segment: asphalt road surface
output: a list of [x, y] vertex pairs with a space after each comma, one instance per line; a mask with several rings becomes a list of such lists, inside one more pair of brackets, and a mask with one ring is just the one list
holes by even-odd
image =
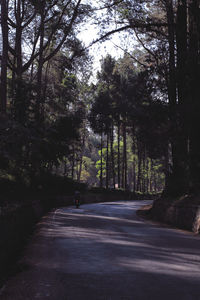
[[21, 261], [22, 270], [8, 281], [0, 292], [0, 300], [29, 300], [33, 299], [68, 300], [125, 300], [129, 299], [134, 300], [144, 299], [153, 300], [173, 299], [178, 300], [200, 300], [200, 236], [174, 229], [167, 228], [143, 220], [136, 216], [136, 211], [142, 204], [150, 204], [150, 201], [120, 201], [122, 202], [81, 205], [80, 210], [72, 207], [58, 209], [43, 218], [35, 234], [29, 244]]

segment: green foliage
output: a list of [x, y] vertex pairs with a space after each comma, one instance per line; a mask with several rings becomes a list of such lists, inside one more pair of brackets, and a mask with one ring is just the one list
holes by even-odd
[[[2, 177], [22, 182], [29, 187], [44, 175], [47, 182], [51, 182], [51, 178], [57, 182], [56, 175], [68, 176], [81, 182], [86, 182], [90, 185], [98, 185], [102, 167], [103, 171], [102, 178], [110, 180], [110, 185], [120, 168], [124, 178], [128, 175], [129, 187], [133, 182], [133, 178], [141, 174], [146, 182], [153, 172], [162, 173], [161, 168], [152, 168], [150, 158], [159, 158], [163, 156], [163, 142], [168, 132], [166, 110], [162, 104], [153, 102], [150, 67], [147, 72], [136, 66], [127, 54], [117, 60], [108, 54], [101, 62], [101, 69], [97, 75], [97, 84], [88, 84], [90, 72], [88, 54], [77, 36], [80, 26], [92, 12], [90, 4], [84, 4], [80, 1], [43, 1], [41, 5], [34, 1], [24, 2], [24, 15], [21, 11], [23, 6], [16, 6], [20, 11], [23, 20], [18, 20], [13, 1], [9, 2], [9, 18], [14, 20], [8, 23], [9, 31], [9, 63], [10, 67], [8, 97], [9, 106], [7, 118], [0, 120], [0, 134], [1, 138], [0, 153], [0, 168]], [[128, 19], [135, 12], [140, 20], [146, 20], [147, 10], [142, 3], [138, 3], [136, 12], [134, 10], [135, 6], [128, 1], [114, 1], [109, 8], [117, 7], [116, 14], [121, 20]], [[26, 55], [23, 41], [29, 41], [30, 54]], [[144, 161], [139, 167], [143, 153], [145, 156], [147, 168]], [[153, 139], [160, 140], [154, 148]], [[102, 146], [103, 159], [102, 166], [100, 158]], [[142, 154], [139, 154], [139, 143], [141, 149], [145, 149]], [[107, 140], [109, 145], [109, 150], [105, 147]], [[93, 132], [89, 128], [88, 119]], [[119, 141], [117, 136], [119, 131]]]
[[21, 180], [30, 184], [33, 177], [37, 176], [49, 164], [57, 164], [63, 157], [71, 152], [70, 143], [79, 138], [78, 128], [80, 127], [80, 119], [75, 115], [70, 115], [59, 119], [47, 128], [43, 129], [43, 128], [37, 129], [33, 126], [26, 127], [8, 119], [1, 119], [0, 126], [0, 135], [1, 139], [0, 150], [0, 155], [1, 159], [0, 164], [0, 169], [16, 179], [17, 180]]
[[34, 185], [32, 185], [36, 188], [39, 188], [40, 191], [47, 192], [47, 190], [49, 194], [65, 194], [63, 195], [70, 194], [74, 194], [74, 190], [78, 190], [83, 193], [87, 190], [87, 185], [83, 183], [80, 183], [69, 178], [60, 176], [53, 174], [48, 173], [44, 172], [46, 173], [42, 173], [39, 177], [35, 178]]
[[[166, 153], [166, 145], [169, 139], [168, 126], [168, 109], [166, 104], [153, 98], [153, 90], [149, 79], [150, 73], [141, 69], [137, 69], [131, 60], [127, 55], [117, 61], [108, 55], [101, 62], [101, 70], [97, 75], [97, 82], [89, 118], [92, 129], [103, 138], [102, 157], [102, 165], [101, 162], [101, 150], [98, 151], [99, 157], [96, 161], [97, 175], [98, 180], [103, 179], [104, 183], [108, 180], [110, 186], [114, 176], [116, 181], [119, 169], [122, 177], [127, 171], [126, 181], [128, 177], [127, 185], [133, 189], [162, 189], [164, 185], [164, 175], [162, 169], [158, 167], [154, 169], [152, 165], [158, 166], [155, 159], [159, 158], [162, 166], [162, 160]], [[153, 181], [159, 181], [158, 185], [153, 187], [149, 183]], [[109, 143], [109, 148], [105, 147], [105, 136]], [[124, 139], [124, 129], [126, 132], [126, 145]], [[111, 132], [113, 132], [114, 141], [111, 141]], [[158, 174], [159, 180], [154, 175], [154, 173]], [[118, 141], [119, 143], [119, 150], [120, 154], [118, 154]], [[119, 142], [117, 136], [119, 130]], [[111, 142], [113, 150], [111, 152]], [[122, 178], [122, 182], [126, 179]], [[150, 159], [153, 159], [153, 164]]]
[[83, 167], [81, 175], [81, 182], [89, 182], [91, 176], [93, 172], [94, 167], [94, 163], [90, 157], [84, 156], [83, 157]]

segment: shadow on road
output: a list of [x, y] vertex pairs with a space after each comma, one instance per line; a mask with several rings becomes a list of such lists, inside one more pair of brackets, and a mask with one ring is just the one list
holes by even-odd
[[[199, 250], [200, 238], [192, 235], [186, 235], [181, 232], [148, 224], [136, 216], [135, 212], [138, 207], [138, 203], [133, 202], [122, 202], [118, 204], [104, 204], [84, 205], [81, 209], [67, 208], [60, 209], [46, 216], [42, 221], [25, 258], [26, 263], [32, 267], [26, 271], [26, 286], [32, 281], [32, 289], [37, 289], [38, 285], [43, 285], [42, 296], [44, 300], [44, 293], [51, 295], [51, 299], [125, 299], [173, 299], [199, 299], [200, 269], [200, 254]], [[7, 299], [12, 299], [12, 288], [7, 294]], [[22, 295], [27, 288], [21, 290]], [[49, 288], [44, 288], [45, 284]], [[23, 299], [19, 297], [14, 299]]]

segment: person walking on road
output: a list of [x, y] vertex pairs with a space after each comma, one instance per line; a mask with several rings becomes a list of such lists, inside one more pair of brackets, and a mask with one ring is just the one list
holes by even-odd
[[79, 208], [80, 204], [80, 192], [76, 190], [75, 193], [74, 197], [76, 208]]

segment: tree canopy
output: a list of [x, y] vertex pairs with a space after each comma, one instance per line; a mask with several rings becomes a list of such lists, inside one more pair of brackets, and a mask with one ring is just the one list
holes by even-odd
[[[200, 123], [199, 119], [200, 105], [199, 99], [200, 93], [200, 4], [197, 0], [175, 2], [168, 0], [149, 1], [107, 0], [97, 3], [93, 1], [73, 0], [68, 1], [52, 0], [33, 1], [21, 0], [1, 0], [1, 11], [0, 65], [1, 69], [0, 88], [0, 128], [1, 144], [0, 148], [1, 162], [0, 168], [1, 176], [25, 182], [30, 185], [42, 173], [57, 174], [96, 186], [129, 189], [145, 193], [163, 191], [166, 182], [165, 195], [176, 195], [190, 193], [195, 194], [200, 192], [200, 150], [199, 137]], [[88, 24], [93, 24], [98, 30], [98, 35], [91, 40], [91, 45], [107, 40], [115, 34], [124, 33], [129, 37], [129, 43], [117, 45], [125, 54], [118, 58], [102, 54], [101, 66], [95, 77], [88, 48], [78, 37], [80, 32]], [[120, 40], [124, 41], [123, 34]]]

